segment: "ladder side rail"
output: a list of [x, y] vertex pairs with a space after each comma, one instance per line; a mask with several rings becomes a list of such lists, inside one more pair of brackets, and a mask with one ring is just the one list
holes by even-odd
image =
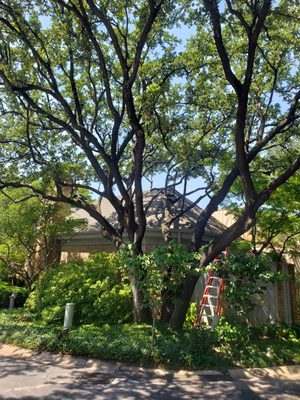
[[224, 278], [220, 278], [220, 287], [218, 297], [217, 307], [216, 311], [216, 315], [221, 315], [221, 313], [223, 305], [223, 301], [222, 296], [224, 291], [225, 285]]
[[208, 277], [202, 297], [202, 298], [197, 311], [197, 315], [194, 324], [195, 326], [199, 325], [201, 321], [206, 304], [207, 306], [209, 292], [211, 287], [212, 287], [212, 283], [215, 278], [215, 270], [213, 269], [211, 269]]
[[[217, 277], [215, 274], [215, 270], [211, 269], [202, 297], [202, 298], [197, 311], [197, 314], [194, 325], [199, 326], [202, 318], [207, 318], [207, 325], [212, 328], [213, 326], [215, 316], [219, 316], [221, 314], [223, 303], [222, 299], [222, 295], [224, 291], [225, 285], [225, 279], [222, 277]], [[217, 293], [214, 295], [210, 295], [210, 291], [214, 288], [217, 289]], [[227, 258], [227, 248], [220, 254], [224, 254], [224, 258]], [[212, 284], [214, 279], [218, 279], [218, 286]], [[208, 306], [211, 311], [211, 314], [208, 314], [205, 310]], [[216, 305], [212, 304], [213, 299], [217, 299]], [[219, 255], [214, 261], [218, 260], [220, 257]], [[208, 305], [208, 299], [210, 299], [210, 303]], [[212, 320], [210, 324], [209, 318]], [[212, 311], [214, 308], [214, 312]]]

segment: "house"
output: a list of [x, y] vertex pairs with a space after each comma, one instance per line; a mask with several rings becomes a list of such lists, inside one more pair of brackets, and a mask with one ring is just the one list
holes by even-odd
[[[298, 305], [300, 297], [300, 282], [295, 278], [300, 276], [300, 257], [293, 262], [282, 262], [272, 267], [291, 277], [290, 279], [268, 284], [264, 297], [260, 304], [249, 316], [249, 320], [254, 326], [262, 323], [276, 321], [283, 321], [288, 324], [299, 323], [300, 319]], [[90, 253], [100, 251], [111, 252], [115, 251], [114, 245], [101, 235], [101, 228], [98, 222], [92, 218], [83, 209], [75, 209], [71, 218], [87, 221], [85, 227], [74, 234], [71, 238], [67, 237], [62, 238], [61, 253], [61, 261], [66, 262], [75, 257], [86, 259]], [[147, 227], [142, 249], [146, 252], [157, 246], [164, 244], [161, 227], [168, 199], [159, 191], [150, 191], [144, 193], [144, 200], [146, 209]], [[173, 211], [177, 212], [183, 209], [188, 210], [172, 224], [171, 229], [172, 238], [188, 246], [192, 237], [193, 227], [201, 212], [201, 208], [194, 206], [190, 200], [186, 199], [173, 204]], [[204, 243], [212, 240], [234, 222], [234, 218], [222, 209], [211, 216], [205, 232]], [[101, 202], [101, 212], [112, 224], [116, 224], [117, 219], [116, 214], [111, 204], [104, 198]], [[198, 303], [202, 296], [207, 276], [205, 272], [199, 279], [193, 295], [193, 300]], [[181, 196], [178, 192], [174, 191], [168, 196]], [[249, 241], [249, 234], [245, 233], [242, 238]]]
[[[61, 261], [66, 262], [75, 257], [87, 258], [90, 253], [100, 251], [113, 252], [115, 248], [112, 242], [102, 236], [100, 224], [82, 209], [75, 209], [71, 218], [82, 220], [86, 222], [84, 229], [77, 231], [71, 238], [67, 237], [62, 237], [61, 253]], [[167, 206], [167, 201], [178, 198], [181, 194], [176, 191], [168, 192], [168, 200], [162, 192], [153, 190], [144, 193], [144, 202], [146, 210], [147, 227], [143, 243], [143, 251], [146, 252], [157, 246], [164, 244], [161, 228], [165, 210]], [[194, 204], [186, 197], [184, 201], [180, 200], [172, 205], [174, 213], [180, 212], [182, 208], [187, 211], [171, 225], [170, 231], [173, 239], [188, 246], [191, 240], [193, 231], [193, 227], [201, 212], [201, 208], [197, 206], [190, 207]], [[225, 229], [224, 225], [216, 219], [212, 217], [209, 221], [204, 238], [205, 242], [209, 242]], [[116, 212], [107, 199], [101, 199], [101, 206], [95, 205], [101, 208], [101, 213], [111, 224], [115, 225], [117, 220]]]

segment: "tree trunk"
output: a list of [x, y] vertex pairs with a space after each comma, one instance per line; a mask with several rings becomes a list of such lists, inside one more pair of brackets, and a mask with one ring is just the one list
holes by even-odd
[[[142, 266], [140, 264], [137, 274], [132, 273], [129, 277], [133, 298], [133, 307], [134, 323], [143, 323], [152, 324], [152, 315], [151, 310], [148, 306], [144, 304], [145, 292], [146, 289], [143, 282], [146, 272], [142, 270]], [[139, 236], [140, 237], [135, 237], [134, 248], [134, 258], [142, 254], [142, 241], [143, 235]], [[135, 234], [135, 232], [128, 231], [128, 235], [133, 241]]]
[[178, 330], [182, 329], [185, 319], [190, 303], [192, 297], [193, 291], [198, 280], [198, 276], [189, 276], [185, 281], [182, 289], [180, 301], [175, 305], [169, 324], [170, 328], [174, 330]]
[[152, 314], [150, 308], [144, 305], [144, 294], [143, 290], [137, 287], [137, 281], [135, 277], [131, 275], [130, 279], [130, 283], [133, 296], [133, 308], [134, 322], [137, 323], [144, 323], [151, 324], [152, 320]]
[[172, 299], [172, 297], [174, 294], [173, 292], [167, 289], [162, 291], [162, 300], [161, 313], [160, 320], [165, 323], [169, 323], [171, 317], [174, 310], [175, 305]]

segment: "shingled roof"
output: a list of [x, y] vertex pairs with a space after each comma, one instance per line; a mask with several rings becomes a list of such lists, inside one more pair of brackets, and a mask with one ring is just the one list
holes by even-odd
[[[184, 214], [173, 223], [171, 227], [173, 231], [191, 232], [202, 210], [200, 207], [194, 205], [189, 199], [185, 198], [183, 202], [180, 192], [174, 191], [169, 191], [166, 196], [162, 191], [156, 190], [153, 190], [144, 192], [144, 202], [146, 211], [147, 227], [147, 231], [161, 231], [161, 226], [164, 216], [164, 211], [167, 206], [167, 201], [171, 206], [172, 213], [176, 214], [182, 210], [185, 210]], [[72, 218], [77, 219], [82, 219], [86, 221], [86, 225], [82, 233], [93, 233], [100, 232], [101, 229], [100, 224], [85, 211], [81, 209], [75, 209], [72, 215]], [[95, 205], [101, 213], [113, 226], [117, 226], [117, 216], [116, 212], [111, 204], [107, 199], [104, 198]], [[223, 224], [213, 217], [211, 217], [207, 225], [205, 232], [205, 236], [207, 240], [215, 237], [219, 234], [224, 231], [226, 227]]]

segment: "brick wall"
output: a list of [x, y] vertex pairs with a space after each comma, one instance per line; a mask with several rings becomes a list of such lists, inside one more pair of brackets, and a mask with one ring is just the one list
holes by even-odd
[[277, 289], [278, 311], [278, 320], [282, 322], [286, 322], [290, 324], [300, 323], [300, 318], [298, 305], [297, 300], [297, 290], [295, 269], [294, 265], [282, 263], [277, 265], [277, 271], [288, 275], [290, 279], [286, 280], [280, 281], [276, 283]]

